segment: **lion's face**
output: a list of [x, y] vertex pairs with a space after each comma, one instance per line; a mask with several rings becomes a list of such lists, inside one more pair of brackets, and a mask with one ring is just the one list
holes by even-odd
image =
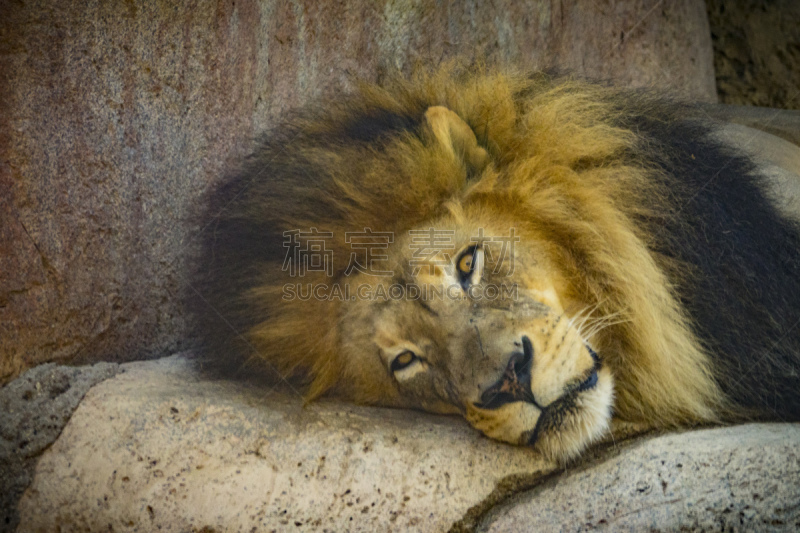
[[354, 388], [370, 391], [370, 401], [437, 412], [462, 414], [472, 425], [490, 437], [517, 445], [533, 445], [549, 456], [562, 459], [572, 457], [607, 430], [613, 395], [613, 378], [580, 330], [585, 322], [564, 310], [572, 308], [565, 285], [551, 265], [546, 246], [524, 229], [502, 221], [502, 215], [492, 215], [488, 221], [485, 207], [460, 207], [452, 214], [410, 232], [391, 246], [386, 259], [395, 275], [386, 277], [363, 274], [351, 281], [360, 297], [346, 308], [340, 324], [340, 340], [347, 357]]

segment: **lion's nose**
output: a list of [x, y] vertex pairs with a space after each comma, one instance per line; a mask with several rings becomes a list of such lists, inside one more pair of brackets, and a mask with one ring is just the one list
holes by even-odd
[[517, 351], [512, 354], [502, 376], [496, 383], [485, 390], [481, 395], [480, 402], [475, 406], [486, 409], [495, 409], [512, 402], [524, 401], [537, 404], [531, 392], [531, 372], [533, 357], [533, 346], [528, 336], [522, 336], [522, 352]]
[[527, 336], [523, 336], [522, 339], [523, 352], [514, 352], [511, 357], [504, 373], [515, 376], [517, 382], [526, 383], [529, 387], [531, 380], [531, 371], [533, 356], [533, 347], [531, 341]]

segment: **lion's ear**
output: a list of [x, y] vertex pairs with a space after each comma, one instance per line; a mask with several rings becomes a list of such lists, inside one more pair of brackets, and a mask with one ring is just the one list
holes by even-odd
[[487, 151], [478, 144], [475, 134], [468, 124], [453, 111], [443, 106], [431, 106], [425, 113], [425, 118], [438, 142], [457, 160], [462, 160], [472, 171], [480, 171], [485, 167], [489, 159]]

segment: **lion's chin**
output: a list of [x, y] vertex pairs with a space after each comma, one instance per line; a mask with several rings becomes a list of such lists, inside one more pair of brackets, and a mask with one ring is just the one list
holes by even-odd
[[547, 458], [559, 462], [566, 462], [578, 456], [587, 446], [603, 437], [609, 429], [613, 400], [613, 377], [608, 369], [600, 369], [595, 387], [582, 391], [564, 400], [559, 400], [541, 410], [534, 404], [521, 401], [507, 404], [497, 409], [489, 410], [470, 406], [467, 410], [466, 417], [469, 422], [488, 437], [516, 445], [532, 445]]

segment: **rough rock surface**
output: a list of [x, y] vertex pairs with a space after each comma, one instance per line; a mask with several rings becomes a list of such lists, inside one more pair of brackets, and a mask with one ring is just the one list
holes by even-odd
[[564, 469], [542, 460], [535, 452], [498, 443], [481, 436], [460, 419], [406, 411], [357, 407], [326, 401], [305, 407], [293, 392], [213, 379], [197, 371], [196, 362], [182, 355], [160, 360], [120, 365], [121, 373], [91, 388], [56, 442], [42, 454], [32, 483], [19, 503], [19, 532], [46, 531], [288, 531], [471, 531], [476, 527], [498, 531], [574, 530], [588, 527], [621, 526], [636, 530], [678, 530], [681, 526], [714, 529], [719, 523], [737, 529], [765, 524], [778, 530], [794, 528], [800, 518], [800, 424], [750, 425], [634, 439], [598, 448], [581, 463]]
[[640, 442], [601, 464], [560, 476], [493, 510], [478, 530], [488, 532], [547, 531], [797, 531], [800, 527], [800, 424], [752, 424], [738, 427], [711, 429], [664, 436]]
[[788, 109], [800, 109], [800, 4], [795, 0], [748, 0], [733, 2], [722, 0], [706, 0], [714, 50], [714, 64], [720, 101], [727, 104], [759, 106]]
[[59, 438], [39, 461], [34, 480], [20, 503], [20, 531], [250, 531], [291, 530], [302, 531], [442, 531], [494, 491], [497, 483], [510, 475], [533, 476], [554, 469], [533, 451], [499, 444], [480, 436], [460, 418], [431, 416], [421, 413], [318, 402], [304, 409], [298, 395], [203, 378], [189, 359], [173, 357], [156, 361], [121, 365], [125, 371], [91, 389]]
[[38, 457], [59, 435], [86, 392], [95, 384], [114, 375], [118, 369], [118, 365], [111, 363], [99, 363], [93, 366], [75, 368], [46, 364], [30, 370], [0, 390], [0, 531], [12, 531], [17, 522], [16, 504], [31, 480]]
[[288, 108], [351, 86], [353, 78], [374, 80], [389, 67], [407, 70], [417, 62], [436, 64], [444, 58], [481, 51], [488, 62], [508, 62], [527, 69], [555, 63], [589, 76], [614, 79], [622, 84], [670, 87], [698, 100], [715, 101], [711, 43], [704, 6], [700, 0], [599, 2], [595, 0], [568, 2], [447, 2], [437, 5], [391, 0], [342, 2], [255, 0], [202, 0], [190, 3], [155, 0], [128, 2], [59, 2], [34, 0], [4, 3], [0, 20], [0, 382], [5, 382], [28, 367], [46, 361], [94, 361], [112, 354], [119, 361], [175, 352], [185, 329], [179, 302], [186, 257], [199, 226], [186, 215], [204, 191], [247, 152], [252, 137]]
[[757, 129], [781, 138], [800, 147], [800, 111], [748, 106], [714, 104], [712, 105], [701, 105], [702, 109], [715, 119], [725, 122], [729, 122]]

